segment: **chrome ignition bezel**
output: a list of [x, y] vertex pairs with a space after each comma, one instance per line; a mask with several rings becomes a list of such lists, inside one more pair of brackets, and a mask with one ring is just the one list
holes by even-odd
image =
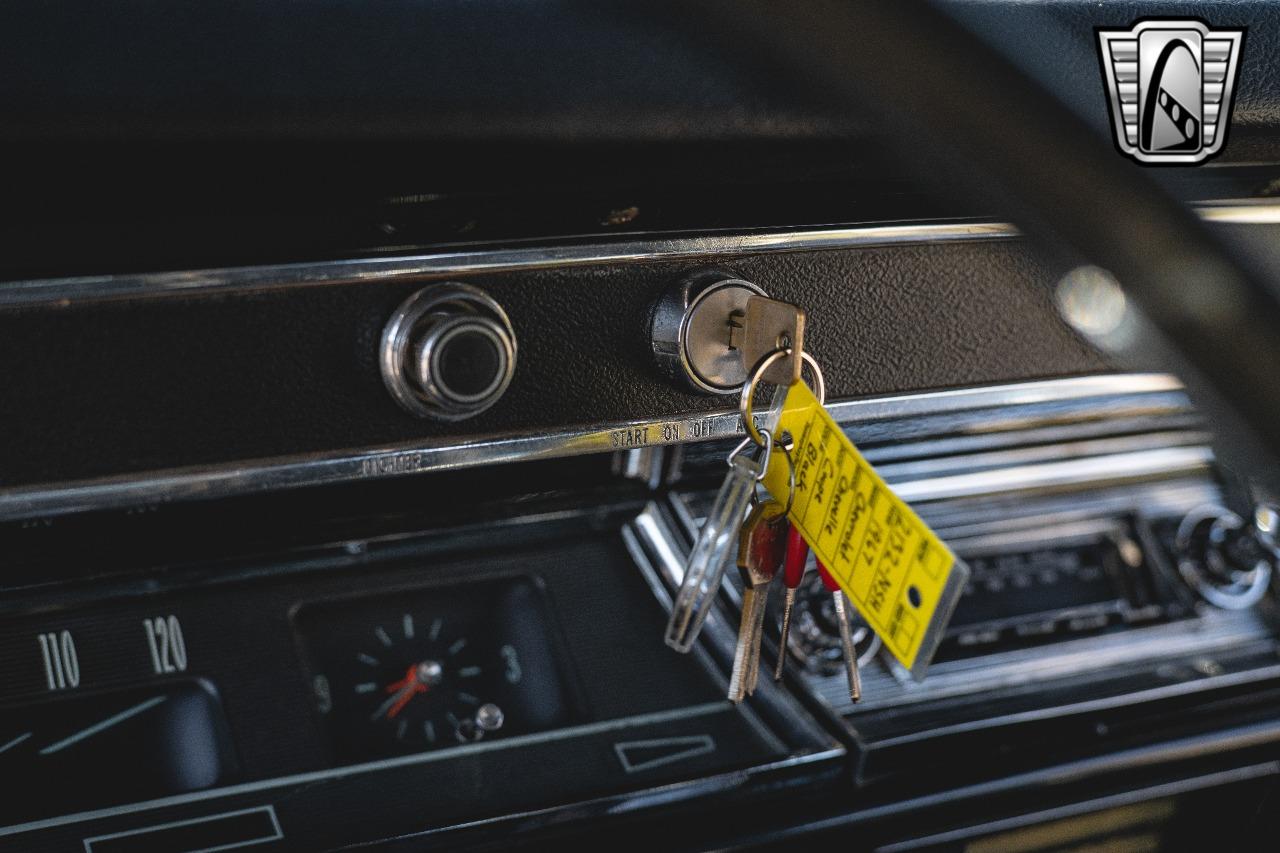
[[720, 270], [703, 270], [688, 276], [670, 288], [660, 297], [653, 310], [650, 327], [651, 348], [660, 369], [668, 376], [683, 383], [692, 390], [710, 394], [723, 395], [738, 393], [746, 380], [749, 366], [741, 365], [741, 374], [717, 372], [714, 362], [690, 350], [690, 327], [700, 307], [704, 310], [710, 297], [728, 290], [738, 291], [741, 303], [751, 296], [768, 296], [760, 286]]

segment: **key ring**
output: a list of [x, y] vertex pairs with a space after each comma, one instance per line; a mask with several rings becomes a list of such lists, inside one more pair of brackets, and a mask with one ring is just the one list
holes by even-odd
[[[761, 436], [762, 431], [758, 431], [754, 424], [751, 410], [752, 400], [757, 386], [763, 373], [778, 360], [792, 353], [791, 347], [781, 347], [766, 354], [753, 369], [741, 392], [739, 407], [739, 413], [748, 437], [758, 445], [764, 447], [766, 442]], [[815, 390], [819, 404], [825, 403], [825, 380], [817, 363], [809, 353], [801, 352], [802, 362], [811, 369], [816, 386]], [[772, 437], [768, 442], [772, 446]]]
[[[764, 437], [762, 441], [758, 442], [763, 451], [756, 463], [758, 469], [752, 474], [757, 482], [763, 481], [768, 469], [768, 461], [773, 449], [773, 438], [770, 430], [765, 429], [761, 431]], [[753, 441], [749, 436], [743, 440], [727, 457], [727, 463], [731, 468], [735, 466], [737, 457], [744, 452]]]
[[[768, 459], [772, 452], [773, 447], [772, 432], [766, 428], [760, 431], [764, 437], [763, 451], [759, 460], [762, 464], [759, 471], [753, 475], [757, 482], [762, 482], [767, 475], [768, 467]], [[782, 447], [788, 466], [788, 496], [785, 507], [784, 514], [789, 513], [794, 501], [796, 471], [789, 447]], [[749, 438], [745, 438], [728, 456], [727, 463], [732, 468], [735, 464], [735, 460], [753, 441]], [[753, 493], [751, 502], [755, 503], [756, 497]]]

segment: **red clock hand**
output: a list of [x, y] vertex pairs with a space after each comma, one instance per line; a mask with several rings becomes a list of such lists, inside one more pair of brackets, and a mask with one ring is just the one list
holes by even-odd
[[[403, 678], [387, 686], [385, 692], [391, 694], [395, 694], [390, 703], [383, 706], [379, 710], [386, 709], [385, 714], [388, 719], [392, 719], [411, 701], [414, 696], [427, 691], [428, 685], [419, 678], [419, 665], [411, 665]], [[381, 715], [376, 713], [375, 717]]]

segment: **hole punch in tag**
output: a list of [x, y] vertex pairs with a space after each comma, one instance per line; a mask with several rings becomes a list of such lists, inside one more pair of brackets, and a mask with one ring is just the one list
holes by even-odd
[[[789, 518], [867, 622], [881, 638], [886, 649], [918, 680], [922, 679], [943, 635], [970, 571], [901, 498], [897, 497], [860, 453], [803, 381], [789, 386], [775, 435], [791, 434], [795, 492]], [[785, 501], [790, 473], [782, 453], [773, 455], [763, 482], [774, 497]]]

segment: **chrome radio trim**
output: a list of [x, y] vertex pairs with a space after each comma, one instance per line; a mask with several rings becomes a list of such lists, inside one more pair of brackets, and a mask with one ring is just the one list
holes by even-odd
[[[690, 417], [639, 420], [534, 434], [457, 437], [316, 454], [270, 458], [209, 466], [156, 470], [109, 477], [0, 489], [0, 521], [229, 496], [512, 462], [729, 438], [743, 435], [737, 410], [726, 409]], [[896, 395], [831, 403], [832, 415], [843, 424], [1115, 396], [1180, 391], [1178, 379], [1164, 374], [1108, 374]]]

